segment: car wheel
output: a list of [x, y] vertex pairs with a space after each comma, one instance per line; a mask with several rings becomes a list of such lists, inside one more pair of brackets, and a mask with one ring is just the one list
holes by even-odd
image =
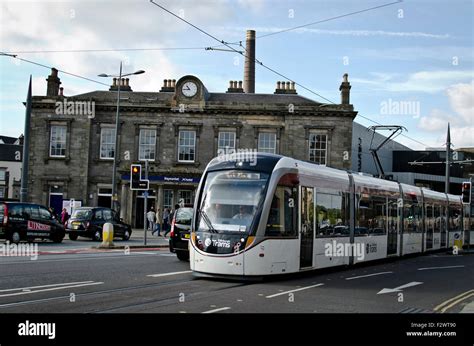
[[102, 234], [100, 230], [99, 230], [95, 231], [95, 232], [93, 236], [93, 240], [97, 241], [101, 241], [102, 239]]
[[51, 240], [55, 243], [62, 243], [63, 239], [64, 238], [60, 236], [56, 236]]
[[21, 241], [21, 237], [19, 232], [15, 231], [10, 235], [10, 239], [9, 240], [13, 243], [17, 244]]
[[130, 234], [129, 230], [125, 230], [124, 234], [122, 238], [125, 242], [126, 241], [130, 239]]
[[184, 261], [188, 261], [189, 259], [189, 252], [185, 251], [176, 251], [177, 257], [179, 260]]
[[74, 233], [69, 233], [69, 239], [73, 241], [77, 240], [78, 238], [78, 234]]

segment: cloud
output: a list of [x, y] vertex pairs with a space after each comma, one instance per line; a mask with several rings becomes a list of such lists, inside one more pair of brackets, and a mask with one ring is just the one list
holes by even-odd
[[420, 117], [417, 127], [425, 131], [439, 133], [438, 138], [438, 143], [444, 143], [446, 137], [447, 123], [449, 122], [451, 126], [451, 137], [455, 147], [474, 147], [474, 80], [469, 83], [461, 83], [450, 86], [446, 90], [446, 94], [453, 113], [449, 113], [438, 109], [433, 109], [428, 116]]
[[[288, 30], [292, 28], [284, 27], [256, 27], [255, 30], [261, 35], [274, 33], [282, 31], [287, 31], [288, 33], [305, 34], [330, 35], [363, 37], [371, 37], [375, 36], [390, 37], [418, 38], [437, 39], [446, 39], [453, 38], [448, 34], [437, 34], [421, 32], [399, 32], [379, 30], [339, 30], [317, 29], [305, 27], [296, 29]], [[233, 27], [225, 26], [216, 28], [219, 32], [240, 33], [246, 29], [242, 27]]]
[[381, 90], [393, 92], [410, 92], [435, 93], [446, 90], [450, 86], [461, 81], [471, 80], [474, 76], [474, 70], [437, 70], [435, 71], [421, 71], [410, 74], [405, 80], [400, 80], [400, 76], [396, 74], [378, 73], [374, 72], [370, 73], [374, 78], [360, 78], [354, 77], [350, 79], [354, 84], [358, 83], [361, 84], [366, 85], [377, 90]]

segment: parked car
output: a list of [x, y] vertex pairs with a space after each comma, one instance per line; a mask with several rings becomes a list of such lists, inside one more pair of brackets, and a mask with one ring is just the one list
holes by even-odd
[[57, 243], [61, 243], [65, 235], [65, 230], [63, 226], [51, 213], [45, 206], [30, 203], [12, 202], [0, 202], [0, 239], [6, 239], [13, 243], [18, 243], [23, 240], [30, 241], [38, 238], [45, 239], [49, 239]]
[[189, 260], [189, 247], [190, 231], [193, 215], [193, 208], [188, 207], [178, 208], [174, 214], [173, 219], [171, 224], [171, 228], [169, 242], [169, 247], [171, 252], [175, 252], [179, 260], [185, 261]]
[[109, 208], [99, 207], [81, 207], [74, 210], [67, 223], [66, 232], [68, 235], [70, 240], [77, 240], [78, 236], [90, 238], [96, 241], [101, 241], [102, 237], [103, 225], [106, 223], [113, 223], [114, 237], [118, 237], [128, 241], [132, 233], [131, 226], [123, 222], [115, 211]]

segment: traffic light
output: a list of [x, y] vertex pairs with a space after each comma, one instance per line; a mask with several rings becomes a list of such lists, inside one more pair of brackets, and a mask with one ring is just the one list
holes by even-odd
[[471, 202], [471, 182], [463, 182], [462, 185], [462, 203], [465, 204], [470, 204]]
[[132, 164], [131, 167], [131, 180], [130, 185], [131, 183], [131, 189], [139, 189], [141, 178], [141, 170], [142, 166], [139, 164]]

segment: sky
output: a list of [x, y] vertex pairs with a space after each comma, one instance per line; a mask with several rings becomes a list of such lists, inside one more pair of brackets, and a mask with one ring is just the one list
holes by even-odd
[[[351, 86], [351, 102], [358, 114], [355, 121], [367, 126], [378, 124], [404, 126], [407, 131], [396, 140], [413, 149], [423, 150], [427, 147], [440, 147], [445, 144], [447, 124], [451, 124], [451, 138], [455, 148], [474, 146], [474, 2], [470, 0], [416, 0], [399, 2], [392, 0], [153, 0], [222, 41], [245, 43], [245, 30], [254, 29], [257, 35], [256, 54], [259, 61], [312, 91], [297, 86], [297, 93], [321, 103], [340, 102], [339, 87], [344, 73], [348, 73]], [[243, 80], [243, 57], [235, 52], [204, 49], [219, 44], [209, 37], [155, 6], [149, 0], [15, 1], [0, 0], [0, 52], [13, 53], [22, 58], [95, 80], [105, 85], [58, 73], [66, 96], [97, 90], [107, 90], [112, 81], [96, 76], [101, 73], [118, 74], [120, 61], [124, 62], [124, 72], [146, 70], [145, 74], [129, 77], [133, 91], [159, 91], [165, 79], [177, 79], [188, 74], [196, 75], [210, 92], [226, 92], [230, 80]], [[6, 56], [0, 56], [0, 135], [19, 136], [24, 130], [24, 107], [30, 74], [33, 80], [33, 95], [45, 95], [49, 69]], [[276, 82], [284, 78], [256, 65], [256, 93], [274, 93]], [[318, 21], [322, 23], [263, 37], [258, 37]], [[86, 50], [107, 48], [107, 52], [47, 52], [43, 51]], [[113, 51], [132, 48], [145, 50]], [[363, 10], [388, 4], [378, 9]], [[242, 50], [237, 44], [231, 47]]]

